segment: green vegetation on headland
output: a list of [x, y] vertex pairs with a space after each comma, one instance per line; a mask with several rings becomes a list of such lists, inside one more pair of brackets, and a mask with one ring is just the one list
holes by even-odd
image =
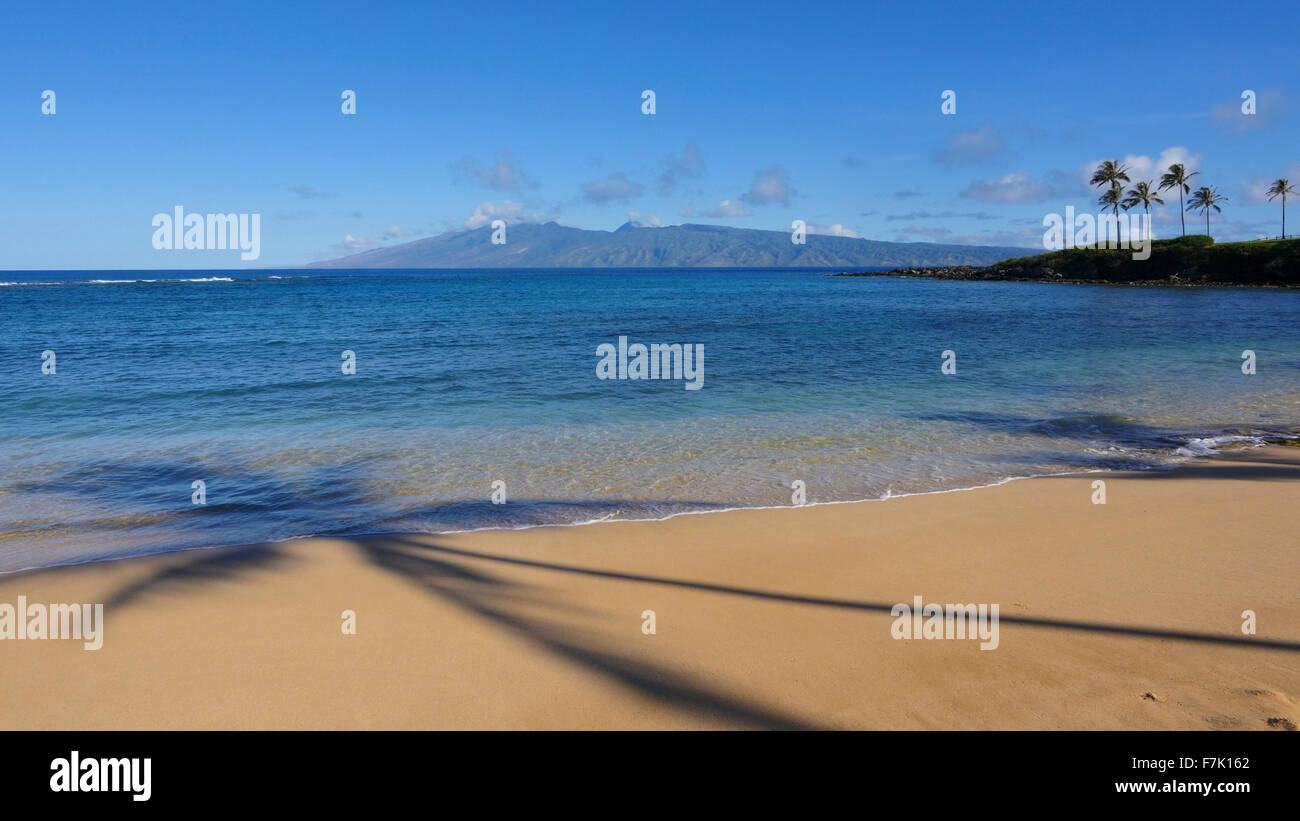
[[[1148, 236], [1151, 206], [1165, 205], [1159, 192], [1172, 191], [1179, 195], [1180, 226], [1183, 235], [1176, 239], [1139, 243], [1140, 253], [1127, 241], [1128, 248], [1070, 247], [1033, 256], [1008, 259], [985, 266], [960, 265], [925, 268], [903, 268], [881, 273], [845, 273], [838, 276], [897, 276], [940, 279], [973, 280], [1032, 281], [1139, 285], [1300, 287], [1300, 239], [1286, 238], [1285, 213], [1287, 197], [1300, 194], [1287, 178], [1274, 179], [1265, 194], [1268, 200], [1281, 199], [1282, 239], [1216, 244], [1210, 235], [1210, 213], [1219, 213], [1229, 200], [1214, 187], [1202, 186], [1193, 191], [1189, 182], [1200, 173], [1188, 170], [1182, 163], [1171, 164], [1158, 181], [1131, 181], [1128, 166], [1115, 159], [1099, 163], [1089, 183], [1103, 191], [1097, 202], [1118, 224], [1120, 211], [1142, 206], [1147, 228], [1134, 227], [1131, 236]], [[1206, 236], [1186, 236], [1185, 211], [1201, 212], [1206, 218]], [[1184, 194], [1191, 197], [1184, 205]], [[1125, 192], [1125, 183], [1133, 185]]]
[[1208, 236], [1194, 235], [1153, 242], [1149, 259], [1135, 259], [1131, 249], [1071, 248], [1032, 256], [1009, 259], [986, 266], [956, 266], [925, 268], [905, 268], [873, 273], [843, 273], [836, 276], [898, 276], [923, 278], [983, 281], [1029, 281], [1143, 285], [1300, 287], [1300, 239], [1218, 243]]

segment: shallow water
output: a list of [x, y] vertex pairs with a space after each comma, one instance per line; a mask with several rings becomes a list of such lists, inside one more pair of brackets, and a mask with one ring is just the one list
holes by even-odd
[[[0, 571], [166, 549], [251, 542], [309, 534], [445, 530], [659, 516], [691, 510], [790, 504], [793, 480], [806, 482], [808, 502], [848, 500], [988, 484], [1008, 477], [1091, 469], [1165, 467], [1234, 439], [1294, 433], [1300, 428], [1300, 292], [1237, 289], [1171, 289], [848, 278], [789, 271], [295, 272], [45, 272], [0, 274]], [[685, 380], [597, 380], [597, 347], [622, 335], [631, 342], [703, 344], [703, 389], [684, 390]], [[344, 349], [357, 353], [356, 375], [340, 371]], [[956, 352], [956, 375], [939, 371], [944, 350]], [[192, 504], [192, 481], [206, 482], [206, 505]], [[1257, 354], [1257, 374], [1240, 370], [1245, 348]], [[505, 482], [506, 505], [489, 501], [494, 480]], [[41, 373], [46, 349], [57, 354], [57, 373]]]

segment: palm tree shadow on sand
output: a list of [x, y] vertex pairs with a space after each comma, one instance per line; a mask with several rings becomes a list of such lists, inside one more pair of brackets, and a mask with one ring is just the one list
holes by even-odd
[[[429, 536], [392, 535], [355, 539], [332, 537], [346, 542], [376, 568], [400, 578], [428, 594], [586, 670], [662, 704], [696, 715], [747, 727], [775, 729], [819, 729], [816, 724], [649, 661], [610, 648], [597, 635], [561, 623], [560, 614], [589, 611], [548, 596], [548, 586], [517, 583], [489, 570], [495, 565], [670, 587], [759, 600], [889, 614], [895, 602], [826, 598], [783, 591], [748, 588], [705, 581], [643, 575], [451, 547], [433, 542]], [[104, 603], [123, 607], [149, 594], [184, 594], [213, 583], [234, 582], [251, 575], [281, 571], [298, 558], [288, 553], [283, 542], [246, 547], [191, 551], [179, 554], [148, 574], [121, 586]], [[1002, 625], [1066, 630], [1122, 637], [1206, 643], [1257, 650], [1300, 651], [1299, 642], [1068, 619], [1039, 618], [1012, 614], [999, 617]], [[1150, 478], [1192, 475], [1262, 481], [1298, 479], [1296, 466], [1260, 460], [1261, 464], [1231, 466], [1211, 461], [1177, 470], [1153, 472]]]
[[[700, 716], [750, 728], [795, 730], [820, 728], [803, 719], [758, 704], [654, 663], [603, 647], [598, 638], [558, 622], [560, 614], [591, 613], [585, 608], [548, 598], [544, 588], [518, 583], [472, 566], [473, 558], [408, 537], [395, 536], [340, 540], [359, 552], [371, 565], [417, 586], [430, 596], [449, 603], [570, 662], [668, 706]], [[115, 589], [104, 601], [106, 608], [126, 607], [157, 595], [184, 595], [212, 585], [237, 582], [255, 575], [281, 571], [301, 559], [287, 552], [285, 543], [266, 543], [243, 547], [191, 550], [163, 557], [161, 565]], [[58, 567], [32, 571], [41, 575], [60, 572]]]
[[573, 663], [673, 708], [754, 728], [794, 730], [819, 728], [807, 721], [742, 699], [659, 665], [602, 647], [597, 641], [543, 617], [526, 615], [522, 603], [545, 609], [555, 605], [522, 590], [520, 585], [493, 574], [466, 567], [465, 557], [410, 539], [394, 536], [391, 546], [375, 540], [355, 543], [374, 566], [405, 578], [436, 598], [446, 601]]

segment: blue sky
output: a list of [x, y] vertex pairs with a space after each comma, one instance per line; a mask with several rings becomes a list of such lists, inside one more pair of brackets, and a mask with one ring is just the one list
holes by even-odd
[[[0, 269], [227, 268], [294, 265], [485, 223], [553, 219], [582, 228], [613, 229], [632, 217], [648, 224], [698, 222], [788, 231], [795, 218], [821, 231], [887, 240], [1037, 245], [1044, 215], [1070, 206], [1098, 210], [1079, 172], [1102, 158], [1126, 159], [1148, 179], [1173, 158], [1187, 161], [1231, 200], [1211, 224], [1219, 240], [1279, 234], [1280, 207], [1260, 201], [1260, 182], [1287, 175], [1300, 187], [1300, 16], [1275, 3], [953, 5], [949, 3], [683, 4], [174, 4], [10, 4], [0, 34]], [[189, 212], [261, 213], [261, 258], [247, 263], [230, 251], [158, 252], [151, 245], [153, 215], [180, 204]], [[1177, 234], [1176, 205], [1157, 211], [1156, 236]], [[340, 113], [343, 89], [357, 92], [357, 114]], [[957, 114], [940, 114], [940, 94], [957, 92]], [[1244, 89], [1257, 92], [1257, 114], [1239, 112]], [[656, 114], [641, 114], [642, 90], [656, 91]], [[56, 92], [56, 114], [40, 113], [44, 89]], [[1204, 218], [1188, 215], [1189, 230], [1204, 230]]]

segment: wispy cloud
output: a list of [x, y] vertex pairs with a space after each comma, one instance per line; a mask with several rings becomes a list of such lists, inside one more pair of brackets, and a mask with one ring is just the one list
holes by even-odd
[[[1242, 203], [1269, 204], [1267, 192], [1275, 180], [1281, 176], [1289, 181], [1291, 185], [1300, 190], [1300, 162], [1291, 165], [1283, 175], [1241, 180]], [[1288, 204], [1300, 202], [1300, 198], [1288, 194]], [[1281, 199], [1275, 198], [1272, 204], [1279, 204]]]
[[993, 130], [992, 125], [986, 124], [977, 129], [961, 131], [952, 138], [947, 148], [935, 152], [933, 156], [935, 161], [944, 164], [966, 164], [979, 162], [1002, 153], [1006, 149], [1003, 141]]
[[908, 221], [928, 219], [972, 219], [982, 221], [1000, 219], [997, 215], [982, 211], [974, 212], [959, 212], [947, 211], [935, 213], [926, 211], [914, 211], [903, 214], [892, 214], [885, 217], [886, 221]]
[[986, 246], [1002, 246], [1024, 248], [1038, 247], [1041, 243], [1041, 231], [1029, 227], [1018, 232], [1002, 231], [983, 233], [970, 233], [956, 234], [948, 228], [913, 225], [906, 228], [895, 236], [894, 241], [901, 242], [910, 242], [923, 241], [950, 244]]
[[1273, 129], [1281, 114], [1290, 109], [1292, 101], [1284, 88], [1274, 88], [1256, 90], [1255, 114], [1246, 114], [1241, 110], [1245, 100], [1240, 98], [1216, 104], [1211, 111], [1210, 118], [1212, 124], [1230, 132], [1241, 133]]
[[583, 199], [590, 203], [601, 204], [616, 202], [626, 202], [640, 195], [644, 189], [643, 185], [627, 178], [623, 172], [616, 172], [608, 175], [604, 178], [582, 183], [580, 187]]
[[703, 217], [716, 219], [720, 218], [753, 216], [754, 211], [732, 200], [728, 199], [721, 202], [715, 207], [702, 212], [698, 212], [688, 208], [679, 208], [679, 215], [685, 218]]
[[688, 143], [680, 155], [670, 155], [664, 159], [664, 169], [658, 178], [658, 192], [664, 196], [670, 196], [675, 192], [679, 182], [683, 178], [699, 178], [705, 173], [705, 164], [698, 146], [693, 143]]
[[330, 198], [336, 196], [335, 194], [324, 192], [312, 186], [304, 184], [289, 185], [287, 190], [303, 199], [319, 199]]
[[1007, 203], [1015, 203], [1040, 201], [1053, 196], [1053, 187], [1032, 180], [1028, 171], [1021, 169], [994, 180], [976, 180], [961, 192], [961, 196], [988, 202]]
[[759, 206], [776, 203], [789, 207], [792, 196], [796, 196], [796, 191], [790, 186], [788, 173], [780, 164], [773, 164], [758, 173], [749, 190], [739, 198], [748, 205]]
[[536, 183], [519, 169], [511, 152], [504, 150], [499, 153], [496, 162], [489, 164], [484, 164], [467, 155], [449, 166], [453, 172], [454, 178], [459, 181], [474, 180], [486, 187], [500, 191], [515, 191], [525, 187], [536, 187]]

